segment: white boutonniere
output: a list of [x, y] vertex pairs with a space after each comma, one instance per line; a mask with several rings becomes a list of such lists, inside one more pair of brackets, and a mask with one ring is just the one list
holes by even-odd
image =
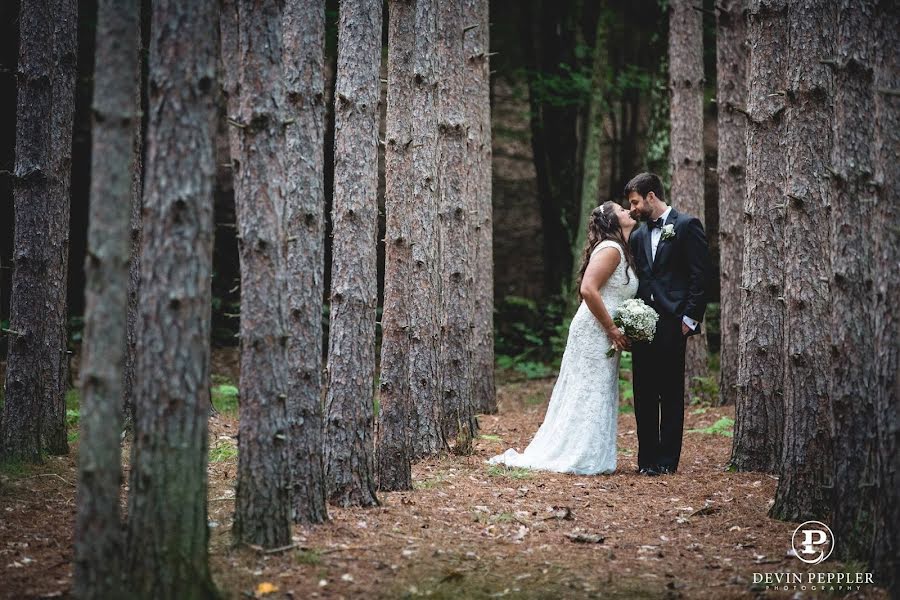
[[666, 240], [674, 238], [675, 236], [674, 224], [666, 224], [662, 229], [661, 239]]

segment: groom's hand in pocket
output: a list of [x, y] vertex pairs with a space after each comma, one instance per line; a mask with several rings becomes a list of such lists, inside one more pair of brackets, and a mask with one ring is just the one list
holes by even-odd
[[689, 335], [691, 331], [690, 327], [685, 323], [683, 322], [682, 321], [681, 326], [682, 334], [685, 336]]

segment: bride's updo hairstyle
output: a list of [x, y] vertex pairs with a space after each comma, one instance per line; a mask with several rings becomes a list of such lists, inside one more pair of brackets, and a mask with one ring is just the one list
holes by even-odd
[[[608, 201], [592, 210], [588, 226], [588, 238], [583, 253], [582, 263], [576, 286], [577, 293], [581, 299], [580, 288], [591, 254], [598, 244], [605, 240], [612, 240], [621, 246], [628, 266], [633, 273], [635, 269], [633, 258], [629, 244], [625, 237], [617, 216], [615, 212], [616, 202]], [[626, 268], [626, 282], [630, 282], [630, 275]]]

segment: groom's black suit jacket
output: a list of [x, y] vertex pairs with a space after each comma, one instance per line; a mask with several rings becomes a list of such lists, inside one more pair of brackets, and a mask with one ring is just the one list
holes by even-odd
[[675, 237], [665, 240], [660, 238], [655, 259], [652, 258], [651, 235], [646, 223], [641, 224], [632, 234], [629, 241], [639, 277], [638, 297], [656, 309], [662, 317], [673, 317], [679, 320], [685, 315], [698, 322], [698, 327], [688, 335], [699, 334], [706, 307], [710, 262], [707, 240], [700, 220], [690, 215], [678, 213], [673, 207], [664, 224], [674, 224]]

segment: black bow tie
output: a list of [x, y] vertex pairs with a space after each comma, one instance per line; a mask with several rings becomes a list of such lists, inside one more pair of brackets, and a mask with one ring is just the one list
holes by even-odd
[[655, 220], [649, 220], [647, 223], [648, 229], [652, 231], [652, 229], [657, 228], [663, 229], [664, 225], [664, 222], [662, 217]]

